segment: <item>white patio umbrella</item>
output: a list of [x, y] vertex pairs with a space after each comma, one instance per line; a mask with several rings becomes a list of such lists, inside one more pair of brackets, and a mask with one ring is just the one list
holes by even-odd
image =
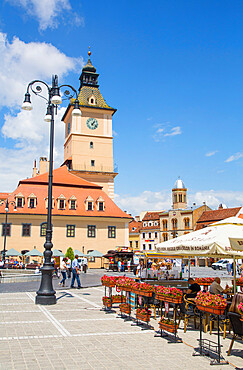
[[[168, 241], [157, 244], [156, 248], [156, 252], [164, 256], [168, 255], [191, 256], [231, 258], [243, 258], [243, 250], [237, 250], [232, 248], [230, 239], [243, 239], [243, 219], [236, 217], [231, 217], [212, 224], [205, 228], [190, 233]], [[234, 270], [234, 280], [236, 274]]]

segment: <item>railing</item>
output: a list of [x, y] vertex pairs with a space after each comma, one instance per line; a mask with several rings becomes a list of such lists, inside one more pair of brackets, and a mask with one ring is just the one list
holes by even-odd
[[114, 173], [118, 172], [118, 167], [116, 164], [114, 167], [110, 166], [105, 166], [101, 164], [102, 165], [95, 165], [93, 166], [85, 164], [75, 164], [74, 166], [73, 164], [72, 170], [81, 171], [86, 171], [103, 172], [112, 172], [110, 173], [116, 172]]

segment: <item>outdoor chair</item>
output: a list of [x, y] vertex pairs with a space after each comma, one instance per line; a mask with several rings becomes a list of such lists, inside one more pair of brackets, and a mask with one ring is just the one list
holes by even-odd
[[186, 295], [184, 295], [183, 298], [185, 303], [185, 307], [186, 311], [184, 319], [184, 333], [186, 333], [187, 327], [189, 323], [189, 318], [193, 318], [194, 322], [194, 328], [196, 328], [196, 321], [199, 316], [197, 312], [196, 311], [196, 304], [192, 301], [186, 298]]
[[236, 313], [230, 312], [229, 311], [228, 315], [231, 325], [233, 332], [233, 336], [227, 355], [228, 353], [228, 357], [231, 353], [231, 349], [232, 351], [233, 344], [236, 338], [239, 337], [242, 339], [243, 339], [243, 321], [240, 320], [241, 317], [242, 316]]

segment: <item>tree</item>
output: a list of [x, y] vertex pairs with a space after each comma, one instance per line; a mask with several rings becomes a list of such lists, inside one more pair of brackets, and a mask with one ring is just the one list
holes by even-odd
[[69, 247], [67, 250], [66, 255], [65, 253], [65, 257], [69, 258], [72, 262], [73, 261], [75, 257], [74, 254], [72, 247]]

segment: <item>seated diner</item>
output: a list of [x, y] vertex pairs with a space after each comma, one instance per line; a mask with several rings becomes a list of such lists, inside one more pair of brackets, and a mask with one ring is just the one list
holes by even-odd
[[227, 284], [225, 289], [221, 287], [220, 282], [221, 284], [221, 281], [219, 277], [216, 277], [213, 282], [210, 286], [209, 288], [209, 292], [212, 294], [222, 294], [227, 293], [229, 287], [228, 286]]

